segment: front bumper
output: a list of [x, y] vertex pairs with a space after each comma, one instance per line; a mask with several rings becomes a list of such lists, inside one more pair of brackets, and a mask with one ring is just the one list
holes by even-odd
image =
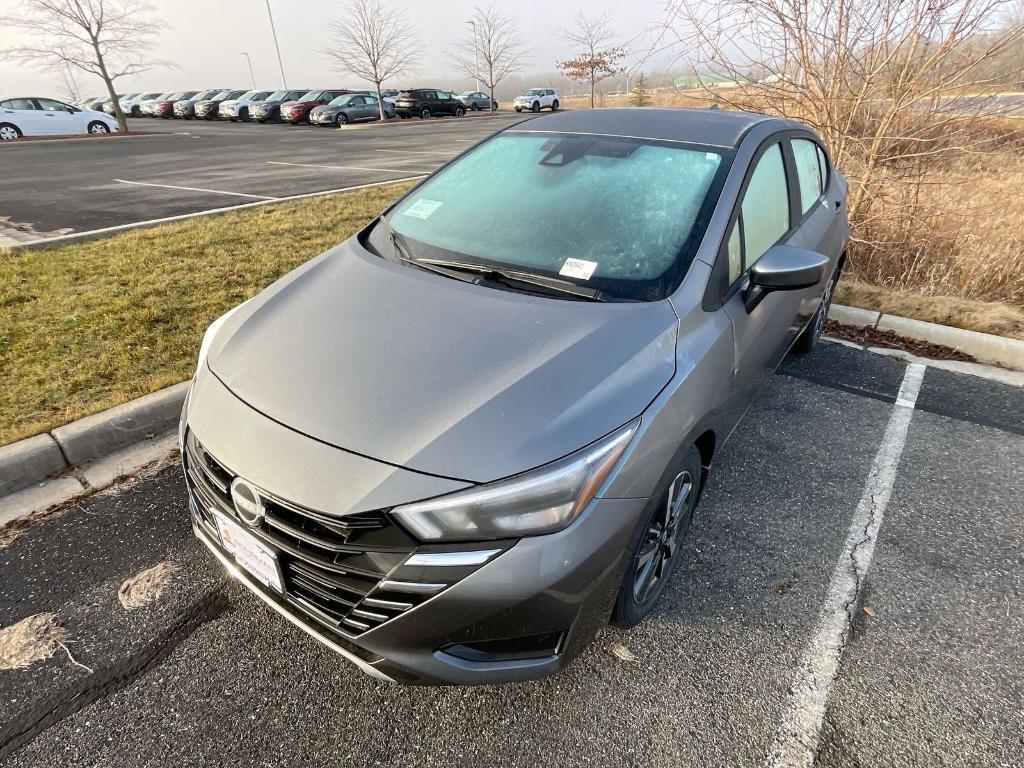
[[[194, 532], [234, 575], [278, 612], [370, 674], [397, 682], [428, 684], [480, 684], [532, 679], [558, 672], [572, 660], [608, 620], [634, 536], [643, 514], [645, 499], [595, 499], [569, 528], [554, 534], [512, 541], [440, 546], [420, 545], [391, 521], [377, 497], [397, 493], [436, 495], [438, 488], [411, 490], [409, 484], [429, 482], [423, 477], [316, 443], [262, 416], [232, 396], [213, 376], [207, 375], [187, 402], [186, 424], [205, 430], [212, 443], [204, 445], [220, 466], [229, 466], [279, 501], [285, 483], [293, 483], [284, 512], [294, 527], [284, 537], [271, 517], [250, 533], [276, 548], [284, 578], [284, 595], [260, 584], [239, 569], [222, 546], [204, 506], [237, 519], [228, 496], [206, 490], [190, 443], [183, 453]], [[321, 501], [346, 485], [356, 487], [354, 514], [387, 520], [395, 529], [382, 547], [380, 530], [369, 539], [362, 532], [345, 539], [328, 563], [326, 551], [308, 561], [324, 534], [322, 512], [296, 529], [294, 511], [327, 508]], [[322, 567], [349, 570], [343, 579], [363, 579], [356, 592], [348, 592], [350, 609], [318, 600], [305, 579]], [[415, 555], [487, 550], [497, 550], [483, 565], [412, 564]], [[315, 541], [297, 548], [287, 536], [297, 533]], [[270, 457], [271, 448], [256, 454], [250, 446], [276, 446], [283, 455]], [[329, 577], [316, 584], [335, 595]]]

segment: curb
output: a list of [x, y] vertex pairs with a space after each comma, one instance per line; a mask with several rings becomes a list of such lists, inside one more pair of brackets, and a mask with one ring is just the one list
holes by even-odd
[[185, 381], [63, 426], [52, 431], [0, 447], [0, 496], [19, 491], [67, 469], [108, 455], [173, 428], [178, 421], [191, 381]]
[[1024, 341], [880, 313], [876, 311], [832, 304], [828, 319], [847, 326], [893, 332], [903, 337], [948, 347], [972, 357], [979, 362], [1003, 367], [1015, 371], [1024, 371]]

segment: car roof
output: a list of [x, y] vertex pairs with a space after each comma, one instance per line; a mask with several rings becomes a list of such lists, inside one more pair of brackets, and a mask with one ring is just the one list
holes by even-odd
[[612, 108], [558, 112], [541, 117], [531, 118], [508, 129], [519, 131], [547, 131], [563, 133], [586, 133], [720, 146], [733, 148], [737, 147], [748, 130], [757, 124], [773, 122], [781, 129], [803, 127], [798, 123], [758, 113], [705, 109], [644, 108]]

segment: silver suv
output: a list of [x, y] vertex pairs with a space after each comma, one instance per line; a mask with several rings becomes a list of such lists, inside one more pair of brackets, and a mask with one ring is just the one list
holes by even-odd
[[516, 112], [528, 110], [538, 114], [543, 108], [548, 108], [553, 112], [559, 110], [559, 96], [556, 90], [549, 88], [531, 88], [513, 100], [513, 106]]

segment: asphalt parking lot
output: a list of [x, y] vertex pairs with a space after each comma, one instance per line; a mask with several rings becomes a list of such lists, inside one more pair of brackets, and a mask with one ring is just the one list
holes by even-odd
[[493, 115], [471, 113], [464, 118], [412, 119], [354, 125], [340, 129], [301, 125], [138, 119], [131, 120], [130, 129], [157, 135], [9, 143], [0, 154], [0, 173], [5, 181], [0, 191], [0, 218], [40, 234], [87, 231], [215, 209], [427, 174], [474, 142], [499, 129], [525, 118], [513, 112], [500, 112]]
[[[872, 512], [874, 556], [826, 704], [816, 766], [1021, 766], [1024, 729], [1024, 391], [988, 381], [927, 368], [912, 407], [900, 390], [910, 373], [904, 363], [835, 344], [824, 344], [809, 358], [789, 359], [722, 449], [685, 549], [685, 558], [655, 615], [634, 630], [605, 629], [578, 661], [558, 677], [532, 683], [478, 688], [407, 688], [372, 680], [298, 631], [228, 579], [190, 532], [183, 481], [173, 465], [33, 524], [0, 551], [0, 627], [42, 611], [54, 612], [71, 633], [70, 650], [92, 673], [72, 664], [63, 652], [21, 671], [0, 673], [0, 762], [12, 766], [300, 765], [377, 766], [604, 766], [608, 765], [767, 766], [801, 703], [800, 668], [826, 650], [815, 646], [829, 585], [899, 408], [913, 407], [888, 500]], [[158, 603], [131, 613], [122, 608], [115, 594], [124, 579], [167, 559], [181, 569]], [[629, 650], [631, 661], [611, 652], [617, 644]]]

